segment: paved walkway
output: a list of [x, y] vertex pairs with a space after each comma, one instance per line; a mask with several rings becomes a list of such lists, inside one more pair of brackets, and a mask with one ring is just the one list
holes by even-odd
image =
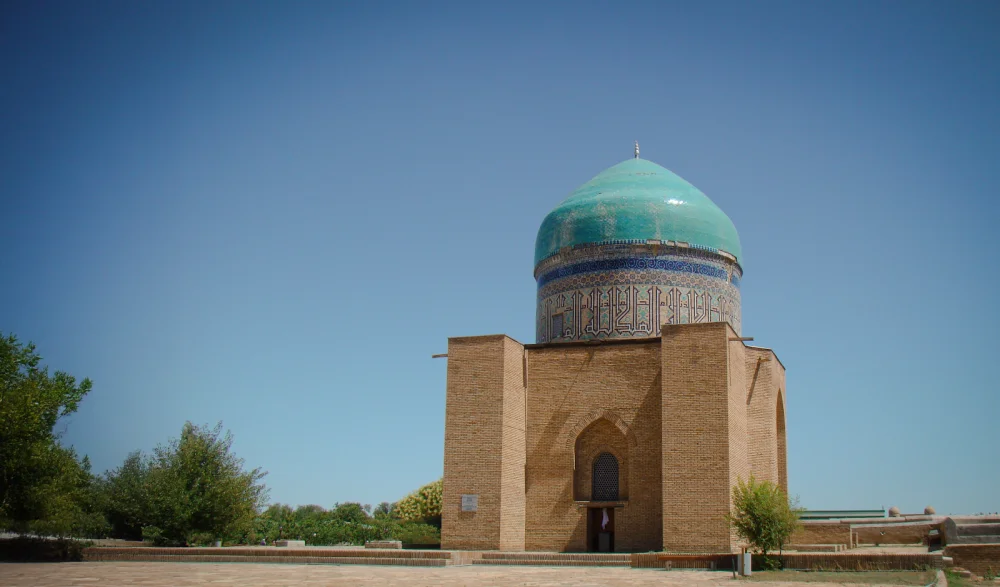
[[[142, 586], [147, 587], [181, 587], [211, 585], [247, 587], [262, 587], [336, 585], [371, 587], [397, 586], [470, 587], [516, 586], [545, 587], [676, 587], [691, 585], [700, 587], [740, 585], [726, 572], [645, 570], [641, 569], [560, 567], [491, 567], [469, 566], [438, 568], [367, 566], [218, 563], [85, 562], [81, 563], [0, 563], [0, 587]], [[754, 587], [776, 586], [787, 587], [824, 587], [822, 583], [775, 583], [753, 582]]]

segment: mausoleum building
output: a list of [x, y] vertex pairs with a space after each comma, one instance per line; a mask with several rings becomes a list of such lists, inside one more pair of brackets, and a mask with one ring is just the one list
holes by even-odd
[[777, 483], [787, 491], [784, 368], [772, 350], [749, 345], [741, 335], [742, 248], [733, 221], [703, 193], [668, 169], [639, 158], [637, 145], [635, 157], [609, 168], [570, 194], [543, 219], [536, 242], [534, 275], [537, 282], [536, 342], [527, 345], [502, 335], [449, 338], [441, 548], [522, 551], [614, 551], [730, 552], [738, 545], [723, 516], [730, 510], [732, 486], [751, 475]]

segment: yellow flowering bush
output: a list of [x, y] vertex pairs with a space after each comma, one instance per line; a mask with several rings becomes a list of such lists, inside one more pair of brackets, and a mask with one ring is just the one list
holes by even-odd
[[394, 512], [402, 521], [423, 521], [441, 516], [442, 506], [442, 480], [440, 479], [422, 487], [400, 500], [395, 506]]

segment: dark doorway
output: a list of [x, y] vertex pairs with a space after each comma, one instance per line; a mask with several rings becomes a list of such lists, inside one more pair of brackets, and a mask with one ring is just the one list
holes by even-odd
[[615, 508], [611, 507], [605, 508], [590, 508], [588, 511], [588, 529], [587, 550], [590, 552], [614, 552], [614, 520]]

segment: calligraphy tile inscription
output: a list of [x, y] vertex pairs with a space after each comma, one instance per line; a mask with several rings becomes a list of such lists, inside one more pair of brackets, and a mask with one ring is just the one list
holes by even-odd
[[608, 338], [657, 336], [661, 325], [726, 321], [740, 333], [740, 269], [735, 263], [703, 252], [638, 255], [633, 251], [603, 253], [599, 258], [576, 259], [548, 267], [538, 277], [536, 338], [539, 343]]

